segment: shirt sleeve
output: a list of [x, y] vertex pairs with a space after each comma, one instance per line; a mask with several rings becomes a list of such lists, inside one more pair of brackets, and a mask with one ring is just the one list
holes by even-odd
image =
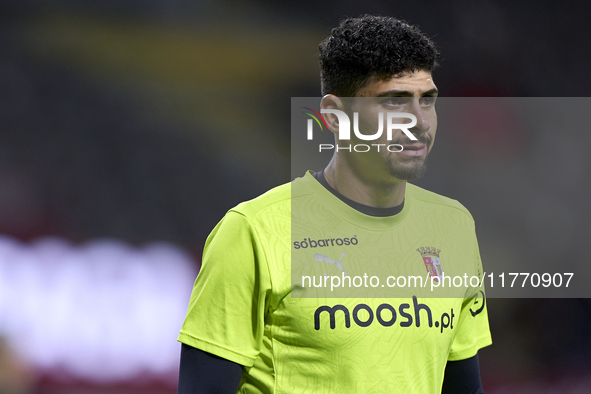
[[245, 216], [235, 211], [230, 211], [214, 229], [206, 241], [201, 268], [194, 285], [186, 317], [177, 340], [185, 344], [245, 366], [251, 367], [260, 351], [264, 330], [264, 318], [270, 286], [267, 264], [255, 231]]
[[[478, 350], [492, 344], [492, 340], [489, 325], [484, 284], [479, 288], [470, 290], [474, 293], [468, 295], [463, 301], [458, 323], [458, 330], [455, 335], [448, 357], [448, 361], [454, 361], [466, 359], [472, 357], [477, 354]], [[475, 273], [482, 279], [483, 272], [481, 259], [475, 233], [474, 234], [474, 244], [475, 254], [474, 258], [476, 271]]]

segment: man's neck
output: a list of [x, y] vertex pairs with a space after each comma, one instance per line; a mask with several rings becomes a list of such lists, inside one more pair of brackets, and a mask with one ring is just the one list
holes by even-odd
[[357, 174], [345, 163], [334, 158], [324, 170], [324, 176], [329, 185], [341, 194], [351, 200], [364, 205], [381, 208], [388, 207], [394, 207], [403, 203], [406, 186], [406, 181], [397, 181], [381, 182], [371, 178], [362, 177]]

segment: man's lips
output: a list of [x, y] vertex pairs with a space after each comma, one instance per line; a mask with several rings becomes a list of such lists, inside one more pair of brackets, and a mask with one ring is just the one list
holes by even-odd
[[407, 156], [426, 156], [427, 152], [427, 148], [425, 144], [421, 143], [413, 143], [415, 144], [411, 144], [401, 145], [403, 146], [403, 150], [399, 152], [399, 154]]
[[410, 144], [402, 145], [405, 151], [406, 150], [420, 150], [425, 148], [426, 146], [425, 144], [421, 143], [413, 143], [415, 144]]

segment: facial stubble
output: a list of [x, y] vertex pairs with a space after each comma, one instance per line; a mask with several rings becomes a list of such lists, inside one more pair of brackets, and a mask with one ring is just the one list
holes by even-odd
[[406, 181], [413, 181], [423, 176], [426, 172], [427, 156], [419, 157], [412, 157], [404, 162], [398, 161], [398, 153], [391, 153], [388, 158], [388, 170], [391, 177]]
[[[418, 179], [425, 174], [427, 167], [427, 158], [430, 151], [432, 141], [425, 133], [417, 137], [419, 142], [424, 144], [427, 148], [427, 153], [423, 156], [405, 156], [402, 158], [399, 152], [393, 152], [388, 155], [387, 160], [388, 171], [391, 176], [400, 180], [411, 181]], [[405, 141], [396, 141], [391, 143], [403, 145]]]

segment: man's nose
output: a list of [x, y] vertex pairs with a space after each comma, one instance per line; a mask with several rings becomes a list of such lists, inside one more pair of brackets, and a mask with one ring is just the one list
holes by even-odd
[[409, 129], [410, 132], [416, 135], [419, 135], [429, 130], [431, 126], [429, 117], [424, 108], [422, 108], [419, 102], [419, 98], [412, 100], [412, 105], [410, 109], [409, 107], [409, 112], [415, 116], [417, 120], [417, 122], [415, 126]]

